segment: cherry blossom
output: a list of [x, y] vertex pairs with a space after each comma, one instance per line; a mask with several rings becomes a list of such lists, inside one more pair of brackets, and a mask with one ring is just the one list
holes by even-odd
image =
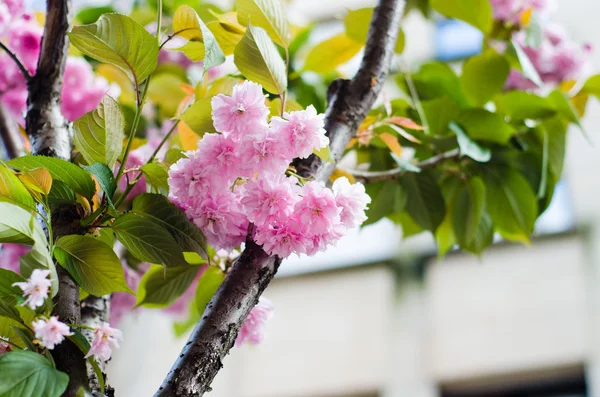
[[122, 333], [120, 330], [110, 327], [109, 323], [104, 322], [101, 326], [97, 327], [94, 331], [94, 335], [89, 352], [84, 356], [87, 358], [93, 356], [97, 359], [103, 361], [109, 360], [112, 354], [113, 349], [119, 348], [119, 343], [123, 338]]
[[1, 268], [13, 271], [20, 274], [20, 258], [30, 251], [30, 247], [18, 244], [7, 243], [3, 243], [0, 248], [0, 268]]
[[209, 244], [215, 248], [229, 250], [239, 247], [246, 239], [250, 222], [254, 225], [252, 238], [269, 254], [284, 258], [292, 254], [312, 254], [324, 250], [342, 237], [348, 228], [359, 226], [366, 219], [365, 210], [369, 200], [362, 185], [353, 186], [338, 182], [339, 198], [323, 184], [315, 181], [297, 179], [288, 169], [294, 158], [306, 157], [328, 144], [323, 119], [311, 105], [307, 109], [284, 114], [284, 118], [274, 117], [267, 123], [267, 112], [261, 87], [255, 83], [245, 82], [234, 87], [232, 96], [220, 95], [213, 98], [213, 124], [220, 133], [205, 134], [198, 144], [198, 149], [190, 152], [171, 167], [169, 174], [170, 200], [183, 209], [189, 219], [203, 231]]
[[24, 282], [19, 282], [12, 284], [23, 290], [26, 301], [22, 304], [28, 306], [33, 310], [37, 307], [42, 306], [47, 298], [51, 285], [51, 281], [47, 278], [50, 274], [49, 270], [34, 269], [29, 279]]
[[238, 334], [236, 341], [236, 346], [239, 346], [245, 343], [252, 344], [258, 344], [263, 341], [265, 334], [265, 325], [272, 317], [274, 313], [274, 307], [270, 300], [261, 296], [258, 303], [251, 311], [247, 318], [244, 322]]
[[68, 325], [59, 321], [57, 316], [53, 316], [47, 320], [41, 319], [31, 322], [35, 333], [36, 340], [37, 338], [43, 346], [50, 350], [54, 349], [54, 347], [62, 342], [66, 336], [74, 335], [70, 330]]

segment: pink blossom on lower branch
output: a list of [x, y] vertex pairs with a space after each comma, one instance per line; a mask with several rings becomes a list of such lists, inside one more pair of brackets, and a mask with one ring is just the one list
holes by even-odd
[[271, 301], [261, 296], [257, 305], [253, 308], [243, 324], [239, 332], [235, 343], [237, 347], [245, 343], [252, 344], [258, 344], [263, 341], [265, 334], [265, 325], [272, 317], [274, 313], [274, 307]]
[[49, 270], [34, 269], [29, 279], [24, 282], [19, 282], [12, 284], [22, 289], [26, 298], [25, 302], [23, 304], [34, 310], [35, 308], [43, 305], [48, 296], [51, 285], [51, 281], [47, 278], [50, 274]]
[[69, 330], [69, 326], [64, 323], [60, 322], [56, 316], [52, 316], [47, 320], [40, 319], [32, 322], [32, 324], [35, 334], [36, 339], [38, 339], [44, 347], [50, 350], [54, 349], [54, 347], [62, 342], [66, 337], [74, 334]]
[[105, 361], [109, 360], [112, 354], [112, 350], [119, 347], [119, 343], [123, 338], [122, 333], [120, 330], [110, 327], [109, 323], [104, 322], [101, 326], [95, 329], [94, 334], [94, 338], [92, 341], [90, 350], [85, 357], [87, 358], [93, 356], [99, 360]]
[[351, 184], [346, 177], [342, 177], [335, 180], [332, 186], [333, 193], [334, 193], [337, 206], [341, 208], [340, 218], [345, 227], [350, 228], [356, 227], [363, 223], [367, 218], [365, 211], [369, 203], [371, 203], [371, 199], [366, 193], [365, 186], [359, 183]]

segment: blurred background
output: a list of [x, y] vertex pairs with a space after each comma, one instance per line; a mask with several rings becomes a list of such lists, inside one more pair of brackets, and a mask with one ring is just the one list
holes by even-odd
[[[267, 326], [267, 340], [257, 346], [232, 349], [214, 383], [211, 397], [464, 397], [468, 396], [555, 397], [600, 396], [600, 182], [600, 105], [592, 99], [584, 123], [593, 143], [588, 143], [577, 130], [570, 133], [564, 178], [557, 188], [553, 203], [538, 222], [531, 247], [499, 242], [487, 250], [481, 258], [455, 251], [438, 261], [432, 237], [425, 234], [403, 240], [401, 231], [386, 219], [344, 238], [334, 249], [310, 258], [294, 258], [283, 263], [278, 277], [264, 293], [276, 306], [276, 314]], [[122, 321], [125, 341], [109, 366], [109, 382], [117, 389], [117, 397], [140, 397], [153, 395], [188, 337], [175, 338], [171, 318], [158, 311], [145, 310]], [[430, 59], [453, 60], [478, 52], [482, 40], [476, 30], [462, 23], [440, 19], [434, 24], [415, 11], [403, 20], [407, 48], [394, 64], [410, 68]], [[290, 0], [287, 4], [291, 21], [300, 24], [316, 20], [315, 43], [344, 30], [341, 16], [349, 9], [373, 6], [376, 0]], [[576, 41], [591, 43], [593, 71], [600, 72], [600, 0], [557, 0], [559, 9], [554, 17]], [[341, 70], [350, 77], [360, 62], [360, 54]], [[114, 7], [128, 9], [127, 1], [114, 1]], [[215, 0], [215, 4], [228, 9], [230, 0]], [[43, 8], [44, 1], [32, 1], [32, 7]], [[390, 96], [398, 89], [389, 85]]]

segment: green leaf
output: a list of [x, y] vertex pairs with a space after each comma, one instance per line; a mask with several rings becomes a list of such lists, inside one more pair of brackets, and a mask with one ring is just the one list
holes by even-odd
[[109, 203], [112, 205], [112, 197], [115, 192], [117, 187], [117, 183], [115, 179], [112, 170], [102, 163], [96, 162], [89, 166], [81, 166], [83, 168], [96, 178], [97, 182], [105, 193]]
[[169, 191], [168, 178], [168, 171], [163, 165], [155, 163], [150, 163], [141, 167], [140, 170], [146, 178], [147, 183], [153, 187], [159, 192], [167, 196]]
[[588, 78], [584, 84], [581, 90], [582, 92], [590, 94], [595, 96], [600, 99], [600, 74], [596, 74]]
[[4, 201], [0, 201], [0, 225], [0, 243], [17, 243], [31, 245], [35, 243], [34, 234], [34, 224], [35, 220], [32, 213], [15, 204]]
[[0, 356], [0, 396], [5, 397], [59, 397], [65, 391], [70, 378], [66, 374], [55, 369], [49, 361], [41, 355], [30, 351], [19, 350], [6, 353]]
[[471, 139], [486, 141], [502, 144], [507, 144], [512, 136], [515, 132], [515, 128], [508, 124], [500, 114], [493, 113], [481, 108], [471, 108], [461, 110], [456, 119], [457, 123], [464, 128]]
[[482, 31], [484, 33], [489, 33], [492, 27], [493, 21], [492, 12], [492, 8], [489, 0], [430, 0], [430, 5], [432, 8], [448, 17], [458, 19], [468, 23]]
[[169, 232], [147, 217], [133, 213], [128, 213], [118, 217], [113, 224], [113, 228], [119, 241], [123, 244], [132, 255], [141, 261], [164, 265], [165, 267], [186, 266], [187, 264], [182, 253], [181, 249]]
[[488, 213], [484, 212], [479, 223], [475, 232], [473, 238], [470, 243], [461, 246], [462, 249], [475, 254], [479, 255], [483, 252], [485, 248], [492, 244], [493, 240], [494, 232], [494, 227], [492, 219]]
[[192, 266], [171, 267], [166, 269], [158, 265], [153, 265], [144, 275], [141, 280], [138, 289], [136, 306], [142, 305], [147, 307], [160, 308], [166, 307], [173, 303], [179, 297], [190, 287], [200, 268]]
[[496, 103], [498, 107], [498, 111], [505, 114], [514, 120], [537, 119], [547, 118], [556, 114], [556, 109], [548, 99], [532, 94], [521, 91], [511, 91], [497, 97]]
[[95, 193], [95, 185], [89, 174], [76, 165], [61, 159], [42, 156], [37, 156], [29, 155], [13, 159], [7, 162], [10, 167], [20, 170], [30, 171], [39, 168], [44, 168], [49, 171], [54, 181], [58, 180], [66, 184], [76, 192], [89, 199], [93, 197]]
[[329, 145], [326, 146], [320, 149], [314, 149], [313, 152], [316, 156], [325, 161], [330, 163], [334, 163], [334, 159], [333, 158], [330, 150]]
[[197, 100], [182, 114], [181, 119], [186, 124], [197, 134], [201, 137], [206, 133], [216, 132], [213, 124], [212, 113], [211, 98], [202, 98]]
[[236, 8], [238, 20], [241, 25], [246, 26], [253, 25], [264, 29], [272, 39], [276, 43], [285, 48], [287, 48], [290, 42], [289, 21], [288, 23], [286, 12], [281, 0], [237, 0], [236, 4]]
[[142, 26], [129, 17], [119, 14], [103, 14], [94, 24], [73, 27], [69, 35], [71, 43], [84, 54], [101, 62], [111, 64], [123, 70], [136, 84], [140, 84], [153, 72], [157, 65], [158, 55], [158, 44], [156, 38], [152, 35]]
[[438, 135], [442, 135], [448, 130], [448, 124], [458, 116], [460, 109], [458, 105], [451, 98], [444, 96], [445, 97], [420, 102], [426, 118], [429, 134]]
[[[449, 65], [439, 62], [431, 62], [422, 65], [417, 73], [412, 74], [411, 78], [418, 95], [419, 100], [424, 101], [439, 98], [448, 97], [461, 107], [465, 107], [469, 106], [469, 102], [462, 88], [461, 81], [454, 71]], [[408, 95], [412, 97], [412, 95], [406, 81], [407, 75], [398, 75], [397, 80], [399, 85]]]
[[207, 305], [210, 301], [225, 278], [225, 274], [221, 270], [221, 269], [215, 266], [208, 266], [200, 277], [196, 290], [196, 297], [195, 299], [196, 307], [200, 316], [203, 314]]
[[506, 80], [509, 74], [509, 63], [504, 57], [491, 48], [483, 53], [469, 58], [464, 64], [460, 80], [465, 93], [471, 102], [476, 105], [483, 105], [496, 95], [502, 91]]
[[74, 129], [74, 144], [89, 165], [96, 162], [105, 164], [109, 167], [113, 167], [120, 155], [122, 150], [124, 135], [125, 120], [119, 104], [110, 96], [104, 95], [98, 107], [92, 111], [85, 114], [76, 120], [73, 125]]
[[61, 181], [58, 180], [53, 182], [52, 186], [48, 195], [49, 206], [64, 204], [72, 204], [76, 202], [77, 198], [75, 192], [68, 185]]
[[452, 210], [453, 230], [456, 237], [461, 246], [467, 246], [471, 245], [474, 239], [485, 210], [485, 183], [478, 177], [474, 177], [458, 187], [454, 201]]
[[548, 97], [549, 101], [554, 105], [560, 115], [567, 120], [577, 125], [580, 130], [583, 134], [586, 139], [590, 142], [589, 138], [585, 131], [575, 108], [569, 99], [565, 94], [558, 90], [553, 90]]
[[0, 269], [0, 298], [13, 295], [22, 295], [23, 291], [18, 287], [13, 285], [14, 283], [19, 282], [24, 282], [25, 280], [22, 276], [12, 271], [5, 269]]
[[261, 28], [248, 25], [246, 32], [242, 39], [237, 45], [234, 51], [234, 60], [235, 64], [243, 75], [250, 80], [260, 84], [267, 91], [274, 94], [280, 94], [286, 91], [287, 87], [287, 83], [286, 66], [277, 49], [265, 31]]
[[195, 252], [207, 259], [207, 246], [205, 237], [202, 233], [187, 217], [183, 211], [172, 203], [164, 195], [146, 193], [136, 197], [133, 202], [133, 210], [145, 214], [160, 225], [169, 232], [178, 243], [184, 252]]
[[203, 68], [206, 70], [225, 62], [225, 56], [213, 34], [201, 19], [193, 8], [187, 5], [181, 5], [176, 11], [173, 17], [173, 26], [174, 34], [187, 39], [190, 41], [180, 49], [193, 61], [203, 61]]
[[99, 240], [89, 236], [81, 235], [68, 235], [58, 239], [54, 251], [54, 255], [57, 260], [70, 274], [80, 287], [92, 295], [100, 296], [116, 292], [132, 292], [126, 283], [121, 262], [111, 247]]
[[376, 192], [373, 185], [367, 185], [369, 194], [372, 198], [372, 203], [366, 211], [367, 219], [362, 225], [365, 226], [375, 223], [387, 215], [394, 213], [399, 213], [403, 211], [405, 207], [407, 199], [406, 191], [402, 185], [395, 181], [388, 181], [381, 184]]
[[420, 173], [409, 173], [400, 178], [400, 182], [404, 188], [407, 196], [406, 209], [410, 215], [418, 225], [433, 232], [436, 230], [443, 220], [446, 213], [445, 202], [440, 189], [434, 176], [429, 172], [422, 172]]
[[[436, 230], [434, 235], [438, 249], [438, 257], [440, 258], [444, 257], [449, 250], [454, 247], [457, 241], [453, 228], [453, 211], [449, 210], [446, 213], [442, 222]], [[455, 194], [459, 184], [459, 180], [455, 178], [449, 178], [441, 181], [441, 186], [442, 194], [445, 200], [446, 208], [454, 208]]]
[[537, 215], [537, 202], [535, 194], [528, 182], [520, 173], [513, 169], [507, 168], [505, 169], [490, 170], [485, 176], [485, 183], [487, 191], [487, 208], [498, 231], [504, 237], [510, 240], [521, 241], [527, 243], [529, 242], [529, 237], [533, 230], [534, 223]]
[[303, 70], [325, 74], [334, 70], [339, 66], [347, 62], [355, 56], [360, 51], [364, 44], [350, 38], [345, 33], [341, 33], [321, 42], [311, 49], [306, 58]]
[[514, 51], [521, 67], [522, 72], [524, 77], [530, 80], [539, 87], [543, 87], [543, 83], [535, 67], [527, 55], [518, 42], [513, 39], [510, 41], [511, 45], [510, 48]]
[[12, 170], [1, 164], [0, 165], [0, 196], [8, 198], [28, 208], [35, 209], [35, 203], [31, 195], [27, 189]]
[[0, 298], [0, 317], [4, 317], [15, 321], [23, 324], [23, 320], [21, 318], [19, 313], [15, 307], [6, 300]]
[[461, 156], [467, 156], [478, 162], [488, 162], [491, 158], [491, 149], [484, 147], [473, 141], [459, 125], [453, 122], [451, 122], [449, 126], [451, 130], [455, 133], [457, 137], [457, 141], [460, 149]]

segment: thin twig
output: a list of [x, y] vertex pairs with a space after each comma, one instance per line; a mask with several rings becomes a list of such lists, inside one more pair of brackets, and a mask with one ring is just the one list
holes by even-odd
[[[389, 169], [391, 170], [379, 171], [344, 170], [352, 175], [359, 181], [365, 183], [369, 183], [396, 179], [412, 171], [402, 168]], [[449, 159], [455, 159], [459, 157], [460, 153], [459, 149], [454, 149], [427, 159], [415, 164], [415, 167], [422, 169], [432, 168]]]
[[15, 53], [10, 49], [1, 41], [0, 42], [0, 48], [2, 48], [13, 60], [17, 65], [24, 77], [27, 82], [29, 82], [30, 81], [32, 77], [27, 68], [26, 68], [21, 60], [16, 53]]
[[429, 133], [429, 125], [417, 91], [411, 76], [406, 67], [405, 64], [400, 61], [397, 61], [398, 67], [403, 74], [405, 78], [411, 97], [414, 106], [420, 118], [426, 133]]

